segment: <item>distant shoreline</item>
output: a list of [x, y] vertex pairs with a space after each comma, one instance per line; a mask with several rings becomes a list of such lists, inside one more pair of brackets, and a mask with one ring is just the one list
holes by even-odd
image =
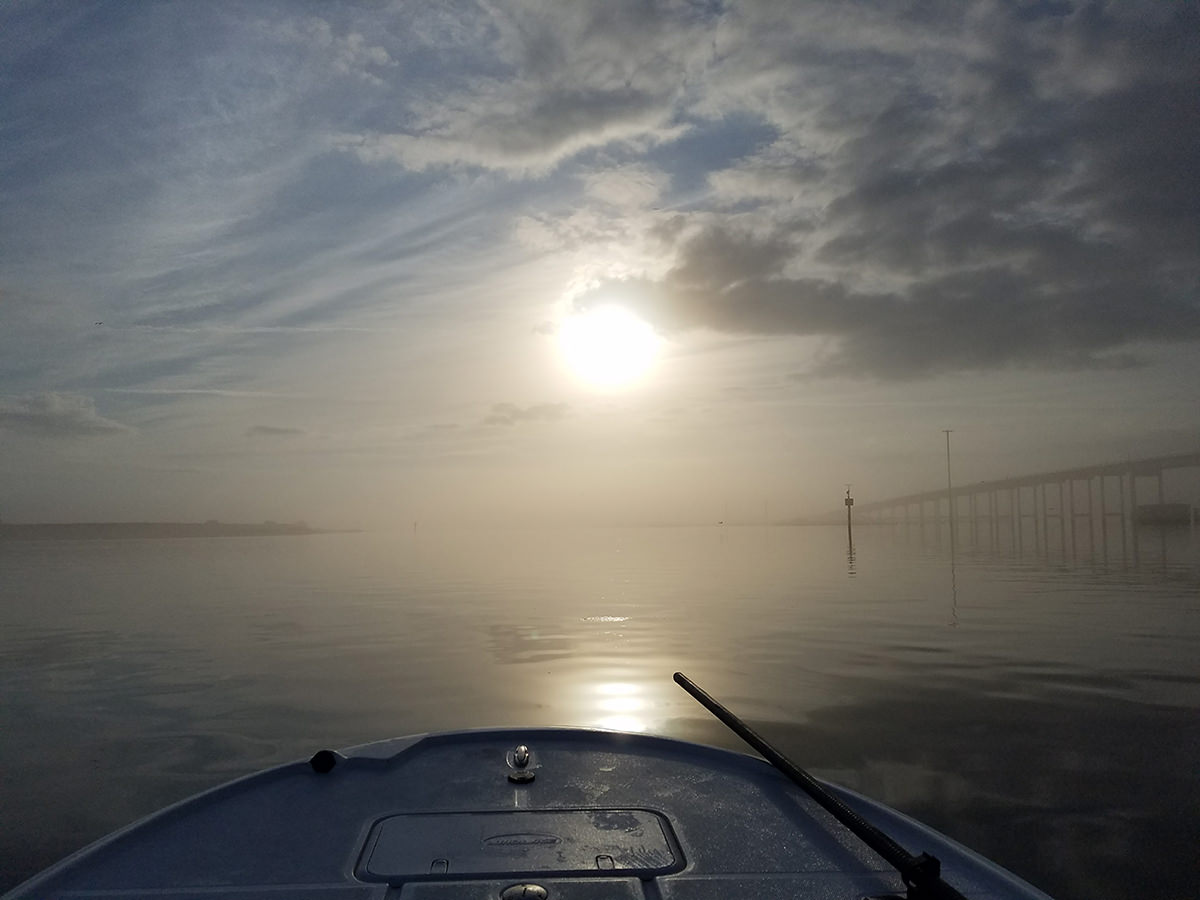
[[0, 540], [72, 540], [134, 538], [139, 539], [162, 539], [204, 537], [238, 537], [285, 536], [339, 533], [339, 530], [317, 529], [302, 523], [287, 524], [268, 521], [254, 524], [209, 521], [202, 523], [156, 522], [45, 523], [41, 524], [15, 523], [0, 523]]

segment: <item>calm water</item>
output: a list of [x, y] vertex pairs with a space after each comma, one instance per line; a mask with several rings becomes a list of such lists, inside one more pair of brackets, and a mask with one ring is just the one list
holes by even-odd
[[567, 724], [639, 729], [739, 747], [669, 680], [680, 668], [774, 739], [801, 764], [915, 815], [1063, 898], [1196, 897], [1200, 886], [1200, 553], [1188, 531], [1144, 532], [1138, 562], [1092, 548], [1004, 551], [960, 539], [953, 568], [946, 541], [894, 528], [860, 529], [852, 558], [841, 529], [809, 527], [360, 534], [278, 538], [0, 543], [0, 888], [6, 888], [112, 828], [207, 786], [327, 746], [344, 746], [403, 733], [502, 724]]

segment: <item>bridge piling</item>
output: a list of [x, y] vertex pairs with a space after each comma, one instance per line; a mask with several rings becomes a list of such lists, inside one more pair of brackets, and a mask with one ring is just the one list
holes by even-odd
[[[1045, 484], [1034, 485], [1033, 492], [1034, 519], [1035, 529], [1035, 547], [1039, 553], [1043, 552], [1042, 543], [1046, 533], [1046, 517]], [[1040, 489], [1040, 514], [1039, 511], [1039, 487]]]
[[997, 490], [992, 490], [989, 495], [989, 528], [991, 536], [991, 543], [994, 551], [998, 548], [999, 513], [996, 505], [997, 501]]
[[1070, 538], [1071, 558], [1073, 565], [1077, 560], [1077, 543], [1075, 505], [1075, 478], [1068, 479], [1068, 506]]
[[1131, 513], [1129, 517], [1132, 552], [1132, 557], [1135, 567], [1140, 564], [1140, 551], [1139, 528], [1137, 510], [1138, 506], [1137, 495], [1137, 477], [1136, 470], [1131, 463], [1129, 471], [1130, 493], [1130, 509]]
[[1066, 510], [1067, 500], [1067, 493], [1066, 488], [1068, 481], [1060, 481], [1058, 484], [1059, 492], [1059, 499], [1058, 506], [1060, 529], [1060, 550], [1065, 560], [1067, 553], [1067, 514]]
[[1099, 499], [1100, 506], [1101, 539], [1103, 550], [1103, 561], [1107, 566], [1108, 558], [1108, 537], [1107, 522], [1106, 489], [1106, 476], [1102, 473], [1099, 479], [1100, 483]]
[[1016, 531], [1018, 556], [1020, 556], [1023, 548], [1023, 532], [1021, 486], [1017, 486], [1013, 489], [1015, 494], [1016, 506]]
[[1127, 557], [1128, 527], [1127, 522], [1125, 502], [1125, 496], [1126, 488], [1124, 475], [1118, 476], [1118, 485], [1119, 489], [1118, 493], [1121, 537], [1122, 563]]
[[[1097, 496], [1093, 494], [1089, 493], [1089, 533], [1090, 537], [1089, 550], [1092, 560], [1096, 559], [1095, 544], [1097, 539], [1096, 524], [1096, 516]], [[1103, 492], [1102, 485], [1098, 484], [1099, 494], [1102, 503]], [[1104, 509], [1101, 505], [1101, 513]], [[1098, 482], [1104, 479], [1097, 479]]]

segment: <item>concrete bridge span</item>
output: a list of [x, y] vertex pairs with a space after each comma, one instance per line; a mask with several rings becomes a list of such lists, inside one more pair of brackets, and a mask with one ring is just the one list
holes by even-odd
[[1077, 532], [1099, 539], [1107, 546], [1110, 529], [1118, 529], [1123, 546], [1128, 534], [1136, 557], [1139, 526], [1156, 522], [1197, 520], [1196, 499], [1172, 505], [1165, 502], [1163, 473], [1178, 469], [1200, 469], [1200, 451], [1189, 453], [1100, 464], [987, 481], [969, 483], [876, 501], [855, 502], [855, 519], [879, 523], [903, 524], [948, 523], [956, 532], [965, 526], [977, 542], [981, 523], [994, 542], [1003, 529], [1008, 529], [1014, 546], [1024, 545], [1027, 530], [1031, 530], [1035, 546], [1046, 545], [1052, 522], [1065, 550], [1068, 539], [1074, 549]]

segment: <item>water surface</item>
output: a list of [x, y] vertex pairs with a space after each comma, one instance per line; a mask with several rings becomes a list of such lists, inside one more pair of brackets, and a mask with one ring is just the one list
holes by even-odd
[[1200, 839], [1200, 560], [1188, 531], [1151, 533], [1136, 561], [1092, 548], [1006, 548], [960, 538], [952, 567], [947, 541], [900, 528], [859, 528], [853, 555], [840, 528], [704, 528], [460, 531], [282, 537], [0, 543], [0, 888], [6, 888], [88, 841], [165, 804], [245, 772], [337, 747], [404, 733], [495, 725], [582, 725], [641, 730], [740, 747], [669, 679], [680, 668], [771, 738], [803, 765], [915, 815], [1061, 897], [1196, 896]]

